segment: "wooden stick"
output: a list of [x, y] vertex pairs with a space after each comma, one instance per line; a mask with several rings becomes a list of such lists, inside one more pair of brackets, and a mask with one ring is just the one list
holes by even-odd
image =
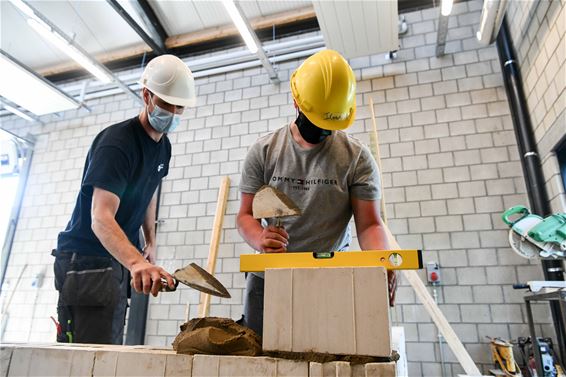
[[[402, 270], [403, 275], [411, 285], [419, 299], [444, 337], [450, 348], [465, 371], [468, 376], [481, 376], [481, 373], [440, 309], [433, 299], [422, 281], [414, 270]], [[372, 145], [372, 151], [377, 162], [381, 173], [382, 173], [376, 123], [372, 98], [370, 98], [370, 106], [372, 117], [373, 130], [371, 135], [373, 140]], [[382, 213], [382, 217], [384, 221], [383, 227], [386, 233], [390, 247], [393, 249], [401, 249], [395, 238], [386, 224], [385, 209], [385, 200], [382, 188], [382, 198], [381, 203]]]
[[[380, 173], [383, 177], [383, 172], [382, 168], [380, 152], [378, 135], [377, 130], [376, 118], [375, 116], [373, 99], [370, 97], [369, 99], [372, 118], [372, 132], [370, 133], [371, 145], [371, 150], [378, 165]], [[387, 222], [387, 216], [385, 204], [385, 192], [383, 184], [383, 179], [382, 177], [381, 184], [381, 201], [380, 205], [381, 217], [386, 224]]]
[[[224, 216], [226, 208], [227, 199], [230, 183], [229, 177], [224, 177], [221, 182], [219, 190], [215, 216], [214, 220], [207, 264], [207, 271], [212, 275], [214, 275], [220, 239]], [[199, 317], [204, 317], [208, 316], [211, 297], [210, 294], [201, 293], [198, 314]]]
[[[444, 337], [450, 348], [465, 371], [468, 376], [483, 376], [477, 367], [474, 362], [438, 306], [434, 301], [427, 289], [415, 270], [402, 270], [403, 275], [411, 285], [419, 299]], [[390, 246], [394, 249], [401, 249], [388, 227], [384, 223], [384, 229], [387, 235]]]

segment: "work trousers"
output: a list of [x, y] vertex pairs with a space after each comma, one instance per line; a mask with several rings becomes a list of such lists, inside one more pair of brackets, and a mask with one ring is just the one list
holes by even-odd
[[59, 294], [57, 312], [61, 330], [57, 336], [57, 342], [72, 343], [122, 344], [126, 312], [129, 281], [129, 272], [111, 256], [100, 256], [84, 255], [77, 253], [54, 250], [55, 261], [54, 265], [55, 287]]
[[246, 279], [246, 283], [244, 299], [244, 312], [243, 325], [254, 330], [261, 338], [263, 330], [264, 291], [264, 279], [252, 273], [248, 273]]

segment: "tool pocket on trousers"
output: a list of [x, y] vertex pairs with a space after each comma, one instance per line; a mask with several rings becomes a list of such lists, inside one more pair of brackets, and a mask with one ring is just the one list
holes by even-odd
[[66, 273], [66, 277], [61, 292], [61, 297], [65, 304], [69, 306], [105, 306], [114, 305], [116, 298], [116, 285], [114, 282], [113, 267], [104, 267], [106, 268], [80, 270], [80, 271], [71, 270]]

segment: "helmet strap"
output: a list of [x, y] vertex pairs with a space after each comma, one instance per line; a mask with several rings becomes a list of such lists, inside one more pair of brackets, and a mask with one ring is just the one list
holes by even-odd
[[311, 122], [303, 113], [299, 111], [298, 116], [295, 122], [302, 137], [306, 141], [311, 144], [318, 144], [324, 141], [331, 134], [330, 130], [323, 129], [318, 127]]

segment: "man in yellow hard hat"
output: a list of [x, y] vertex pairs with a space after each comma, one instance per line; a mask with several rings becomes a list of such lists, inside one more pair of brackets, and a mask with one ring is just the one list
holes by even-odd
[[[350, 218], [354, 215], [359, 243], [362, 249], [390, 249], [379, 214], [380, 178], [376, 163], [369, 151], [362, 143], [342, 132], [353, 123], [356, 111], [355, 91], [356, 85], [354, 73], [348, 63], [337, 51], [323, 50], [309, 57], [293, 74], [290, 81], [291, 89], [298, 115], [296, 120], [272, 133], [259, 138], [251, 147], [246, 158], [240, 183], [241, 203], [237, 219], [237, 226], [245, 241], [259, 253], [273, 253], [309, 251], [333, 251], [346, 250], [351, 243]], [[282, 218], [282, 227], [277, 227], [269, 222], [265, 227], [252, 216], [252, 203], [255, 194], [262, 185], [270, 185], [284, 192], [302, 211], [302, 216]], [[244, 314], [243, 323], [261, 335], [263, 326], [263, 273], [247, 274], [244, 302]], [[389, 272], [390, 304], [393, 305], [396, 281], [394, 272]]]
[[[95, 137], [86, 158], [80, 189], [72, 216], [66, 228], [58, 237], [54, 268], [56, 288], [59, 292], [58, 317], [61, 328], [57, 337], [58, 342], [91, 343], [122, 343], [127, 303], [127, 293], [130, 282], [136, 291], [157, 296], [164, 278], [170, 287], [174, 286], [173, 277], [155, 263], [156, 254], [155, 219], [158, 184], [168, 173], [171, 154], [171, 144], [166, 134], [177, 128], [184, 108], [195, 104], [195, 84], [191, 71], [180, 59], [172, 55], [163, 55], [150, 60], [141, 77], [143, 108], [138, 116], [107, 127]], [[140, 226], [143, 230], [145, 246], [140, 243]]]

